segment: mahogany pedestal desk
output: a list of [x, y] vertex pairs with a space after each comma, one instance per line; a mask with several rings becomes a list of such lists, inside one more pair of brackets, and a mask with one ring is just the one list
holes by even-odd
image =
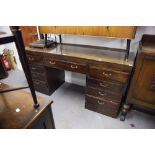
[[37, 48], [31, 48], [27, 47], [26, 52], [32, 76], [35, 89], [40, 92], [46, 94], [50, 95], [65, 82], [64, 77], [65, 77], [64, 70], [66, 70], [79, 73], [86, 74], [85, 104], [85, 108], [97, 112], [113, 117], [117, 117], [119, 110], [124, 99], [128, 82], [132, 68], [134, 59], [134, 55], [131, 51], [127, 62], [125, 59], [126, 53], [123, 49], [112, 49], [100, 47], [96, 47], [83, 45], [63, 44], [57, 44], [57, 46], [55, 47], [41, 49]]

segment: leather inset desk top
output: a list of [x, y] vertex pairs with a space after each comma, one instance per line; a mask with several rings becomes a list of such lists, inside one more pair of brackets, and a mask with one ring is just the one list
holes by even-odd
[[133, 66], [134, 59], [135, 57], [135, 53], [131, 52], [130, 53], [129, 58], [127, 61], [125, 60], [126, 50], [120, 49], [108, 48], [102, 47], [98, 47], [82, 45], [63, 44], [58, 44], [56, 47], [46, 48], [43, 49], [26, 47], [26, 50], [34, 52], [50, 53], [56, 55], [60, 55], [67, 56], [71, 57], [80, 58], [91, 60], [93, 60], [101, 62], [108, 62], [112, 63], [121, 64], [129, 66]]

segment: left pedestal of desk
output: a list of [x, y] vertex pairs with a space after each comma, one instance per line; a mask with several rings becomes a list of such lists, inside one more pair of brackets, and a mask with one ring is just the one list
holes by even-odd
[[40, 105], [36, 110], [33, 106], [33, 100], [31, 94], [27, 92], [22, 90], [17, 90], [19, 91], [14, 91], [0, 94], [0, 129], [28, 129], [26, 128], [33, 129], [53, 129], [55, 128], [53, 116], [51, 107], [51, 103], [46, 101], [44, 98], [40, 97], [38, 97], [38, 100], [40, 104]]

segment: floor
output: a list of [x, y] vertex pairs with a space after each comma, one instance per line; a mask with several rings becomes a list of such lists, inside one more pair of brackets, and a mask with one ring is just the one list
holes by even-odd
[[[149, 128], [154, 129], [155, 127], [155, 117], [135, 110], [130, 111], [127, 116], [125, 121], [123, 122], [119, 120], [119, 117], [116, 119], [107, 116], [88, 110], [84, 108], [85, 100], [84, 91], [84, 87], [73, 84], [68, 83], [64, 83], [53, 95], [49, 96], [45, 95], [37, 92], [37, 96], [38, 95], [44, 96], [47, 100], [53, 100], [54, 102], [52, 106], [55, 124], [57, 129], [123, 129], [134, 128], [132, 129], [144, 128], [142, 129]], [[9, 77], [4, 80], [0, 80], [3, 82], [14, 86], [21, 86], [26, 85], [26, 80], [22, 71], [16, 70], [17, 71], [13, 71], [9, 72]]]

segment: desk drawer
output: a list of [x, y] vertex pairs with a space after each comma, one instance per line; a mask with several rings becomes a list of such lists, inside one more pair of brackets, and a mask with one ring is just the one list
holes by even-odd
[[34, 86], [42, 86], [48, 88], [48, 86], [46, 82], [45, 81], [35, 80], [37, 79], [33, 80]]
[[35, 72], [40, 73], [42, 73], [40, 74], [45, 73], [45, 67], [43, 66], [31, 63], [30, 62], [29, 66], [32, 73], [34, 72], [37, 73]]
[[46, 75], [44, 73], [40, 74], [42, 73], [32, 72], [31, 71], [32, 77], [35, 81], [35, 78], [37, 80], [44, 81], [48, 80], [46, 78]]
[[34, 63], [41, 63], [43, 59], [41, 55], [35, 55], [27, 54], [27, 58], [30, 64], [31, 63], [33, 62]]
[[86, 64], [78, 63], [71, 62], [67, 62], [63, 61], [65, 62], [60, 62], [58, 63], [58, 67], [60, 67], [62, 69], [71, 71], [81, 73], [86, 74], [87, 70], [87, 65]]
[[45, 64], [49, 66], [52, 66], [53, 68], [57, 68], [59, 69], [71, 71], [75, 72], [82, 73], [86, 74], [87, 70], [87, 65], [83, 63], [79, 63], [67, 61], [59, 60], [50, 58], [46, 58], [44, 61]]
[[86, 100], [85, 107], [86, 108], [93, 111], [106, 115], [112, 117], [117, 117], [118, 112], [119, 108], [119, 106], [113, 102], [114, 103], [104, 100], [99, 100], [99, 99], [88, 96], [86, 96]]
[[102, 80], [105, 79], [109, 79], [117, 81], [124, 83], [126, 83], [128, 79], [129, 73], [127, 72], [118, 71], [106, 68], [103, 68], [103, 69], [93, 66], [92, 65], [89, 69], [89, 75], [93, 77], [98, 78]]
[[49, 88], [48, 87], [47, 83], [39, 80], [34, 79], [36, 80], [33, 80], [35, 90], [44, 94], [50, 95], [50, 93], [51, 93]]
[[122, 94], [118, 94], [110, 92], [104, 91], [105, 90], [100, 90], [92, 88], [87, 88], [86, 90], [86, 94], [88, 94], [88, 95], [96, 97], [101, 99], [110, 101], [114, 102], [118, 104], [120, 104], [122, 98]]
[[124, 90], [124, 85], [122, 83], [116, 82], [111, 82], [103, 80], [94, 79], [94, 78], [87, 77], [86, 80], [86, 86], [89, 87], [95, 88], [98, 89], [107, 90], [117, 93], [122, 93]]

